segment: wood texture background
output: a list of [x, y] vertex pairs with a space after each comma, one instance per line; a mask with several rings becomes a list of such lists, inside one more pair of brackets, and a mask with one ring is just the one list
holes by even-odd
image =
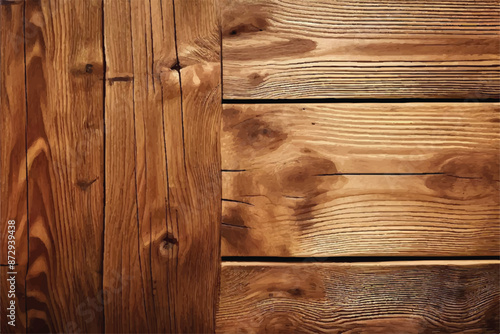
[[305, 0], [225, 0], [221, 3], [224, 71], [224, 98], [233, 99], [357, 98], [447, 98], [472, 99], [497, 98], [500, 93], [500, 58], [498, 52], [500, 45], [500, 8], [497, 0], [472, 1], [468, 0], [438, 1], [415, 0], [387, 1], [322, 0], [313, 2]]
[[[433, 2], [421, 0], [367, 2], [320, 0], [0, 0], [0, 312], [2, 333], [82, 332], [221, 333], [309, 332], [388, 333], [450, 332], [499, 333], [499, 270], [500, 241], [499, 130], [500, 58], [499, 1], [438, 0]], [[297, 263], [298, 258], [281, 259], [284, 263], [252, 262], [249, 256], [304, 257], [368, 256], [451, 257], [447, 260], [361, 263]], [[17, 221], [16, 329], [6, 324], [7, 225], [10, 218]], [[302, 98], [366, 98], [385, 103], [301, 103], [226, 104], [223, 111], [222, 101]], [[426, 99], [424, 103], [396, 103], [393, 99]], [[483, 258], [468, 261], [452, 260], [456, 256]], [[221, 261], [221, 256], [240, 257], [237, 262]], [[453, 99], [462, 103], [438, 103], [436, 99]]]
[[344, 264], [340, 263], [223, 263], [222, 270], [221, 301], [217, 316], [217, 333], [358, 333], [362, 334], [383, 333], [499, 333], [500, 300], [499, 261], [456, 261], [452, 263], [440, 261], [416, 261], [409, 264], [398, 262]]
[[500, 129], [499, 125], [500, 103], [427, 103], [337, 104], [296, 104], [224, 105], [222, 135], [223, 201], [222, 252], [223, 256], [339, 256], [356, 255], [479, 256], [498, 255], [500, 247], [500, 198], [499, 169]]

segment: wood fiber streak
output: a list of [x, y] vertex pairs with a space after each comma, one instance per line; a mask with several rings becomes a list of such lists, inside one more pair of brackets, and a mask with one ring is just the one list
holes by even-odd
[[27, 131], [27, 150], [29, 209], [29, 265], [26, 284], [28, 310], [27, 332], [103, 332], [102, 305], [98, 303], [102, 296], [103, 216], [103, 93], [102, 0], [69, 1], [27, 0], [25, 4], [26, 16]]
[[[0, 6], [0, 236], [0, 296], [0, 313], [1, 333], [7, 333], [24, 332], [26, 327], [25, 300], [25, 284], [26, 268], [28, 260], [27, 237], [27, 211], [26, 156], [25, 146], [26, 124], [25, 91], [24, 32], [23, 26], [24, 14], [24, 6], [17, 4], [8, 6]], [[7, 309], [10, 305], [9, 290], [10, 286], [7, 282], [9, 268], [4, 266], [8, 264], [8, 255], [16, 257], [16, 294], [15, 298], [16, 306], [16, 316], [15, 327], [8, 325]], [[15, 247], [15, 254], [8, 252], [8, 220], [16, 220]]]
[[223, 181], [222, 256], [398, 256], [490, 256], [499, 254], [500, 244], [499, 127], [500, 103], [408, 103], [402, 104], [308, 104], [224, 105], [221, 137]]
[[224, 99], [356, 98], [452, 98], [474, 100], [497, 98], [500, 93], [500, 6], [498, 1], [442, 0], [430, 2], [425, 0], [383, 1], [324, 0], [311, 2], [302, 0], [221, 0], [222, 16]]
[[217, 333], [352, 333], [365, 334], [382, 333], [386, 334], [415, 333], [498, 333], [500, 320], [499, 261], [433, 261], [423, 262], [418, 261], [409, 263], [396, 262], [343, 264], [339, 263], [282, 264], [264, 263], [223, 263], [221, 278], [221, 296], [217, 319]]
[[221, 194], [219, 134], [221, 109], [220, 74], [220, 39], [215, 2], [210, 0], [198, 1], [180, 1], [150, 0], [146, 1], [104, 0], [106, 71], [106, 226], [104, 265], [104, 288], [108, 297], [105, 307], [106, 332], [133, 332], [206, 333], [214, 331], [215, 308], [217, 300], [220, 259], [220, 212]]

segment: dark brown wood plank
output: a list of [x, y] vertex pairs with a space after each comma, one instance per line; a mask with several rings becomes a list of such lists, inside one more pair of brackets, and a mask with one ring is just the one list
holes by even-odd
[[99, 301], [102, 296], [103, 216], [103, 93], [102, 0], [71, 1], [27, 0], [25, 5], [26, 11], [26, 26], [30, 28], [30, 39], [26, 35], [28, 145], [29, 265], [27, 277], [28, 332], [103, 332], [102, 306]]
[[[26, 145], [25, 70], [24, 47], [24, 7], [22, 3], [0, 5], [0, 236], [0, 281], [0, 320], [2, 333], [24, 332], [26, 327], [25, 300], [25, 278], [28, 259], [26, 158]], [[8, 266], [13, 263], [17, 264], [14, 270]], [[15, 292], [12, 291], [10, 282], [14, 282]], [[15, 305], [10, 305], [13, 300]], [[17, 274], [8, 274], [12, 272]]]
[[220, 40], [215, 1], [122, 1], [106, 0], [104, 13], [107, 68], [106, 79], [106, 226], [104, 271], [104, 286], [110, 297], [105, 307], [107, 332], [136, 332], [203, 333], [214, 332], [220, 261], [220, 209], [221, 195], [219, 134], [221, 107], [220, 76]]
[[499, 255], [500, 217], [499, 150], [500, 146], [499, 103], [407, 103], [400, 104], [306, 104], [224, 105], [221, 137], [223, 182], [222, 256], [349, 256], [360, 255], [455, 256], [476, 256]]
[[221, 278], [221, 296], [217, 318], [217, 333], [226, 333], [425, 333], [499, 333], [500, 300], [499, 261], [416, 261], [411, 262], [353, 263], [223, 263]]
[[500, 6], [498, 0], [465, 0], [441, 1], [411, 0], [405, 1], [391, 0], [383, 1], [325, 0], [312, 2], [301, 0], [224, 0], [221, 4], [222, 13], [224, 98], [231, 99], [352, 98], [448, 98], [473, 100], [498, 97], [500, 93]]

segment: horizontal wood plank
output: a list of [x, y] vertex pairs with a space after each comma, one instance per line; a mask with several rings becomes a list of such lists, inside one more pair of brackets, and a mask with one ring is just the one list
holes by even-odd
[[221, 298], [216, 322], [218, 333], [359, 333], [499, 333], [499, 304], [500, 298], [499, 261], [415, 261], [417, 262], [346, 263], [223, 263], [221, 281]]
[[468, 0], [438, 1], [415, 0], [401, 1], [393, 0], [383, 1], [325, 0], [312, 2], [301, 0], [224, 0], [221, 6], [222, 14], [224, 99], [354, 98], [455, 98], [472, 100], [497, 97], [500, 93], [500, 8], [498, 0], [472, 1]]
[[407, 104], [307, 104], [226, 105], [223, 112], [222, 143], [223, 193], [222, 256], [340, 256], [363, 255], [453, 256], [483, 256], [499, 254], [500, 227], [499, 149], [500, 145], [499, 103], [411, 103]]

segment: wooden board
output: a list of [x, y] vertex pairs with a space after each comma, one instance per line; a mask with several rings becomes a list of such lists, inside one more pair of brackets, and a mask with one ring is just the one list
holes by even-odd
[[[24, 7], [21, 2], [8, 5], [0, 5], [0, 175], [0, 305], [1, 333], [12, 333], [25, 331], [26, 326], [25, 279], [28, 256], [27, 249], [28, 245], [27, 220], [26, 149], [26, 120], [24, 44], [24, 31], [23, 27]], [[15, 301], [15, 326], [8, 325], [12, 318], [7, 318], [11, 300]], [[10, 285], [6, 282], [13, 276], [15, 276], [15, 296], [10, 298]], [[8, 268], [9, 260], [14, 261], [17, 265], [13, 271]], [[11, 226], [15, 226], [15, 234], [9, 233], [14, 231]], [[9, 245], [16, 248], [9, 251]], [[11, 276], [10, 271], [18, 273]], [[12, 219], [15, 223], [9, 224]]]
[[102, 293], [103, 221], [103, 183], [104, 179], [103, 160], [103, 56], [102, 0], [69, 1], [27, 0], [25, 4], [26, 27], [27, 138], [29, 225], [29, 266], [26, 280], [28, 309], [27, 328], [28, 332], [103, 332], [103, 319], [99, 299]]
[[106, 74], [106, 221], [104, 267], [104, 288], [108, 297], [105, 307], [106, 332], [208, 333], [214, 330], [215, 308], [217, 300], [220, 259], [220, 211], [221, 195], [219, 133], [221, 108], [220, 75], [220, 41], [215, 1], [126, 1], [104, 0]]
[[217, 333], [224, 333], [367, 333], [498, 333], [500, 320], [499, 261], [414, 261], [416, 262], [343, 263], [223, 263], [221, 278], [221, 296], [217, 319]]
[[312, 2], [301, 0], [224, 0], [221, 4], [222, 14], [224, 99], [358, 98], [449, 98], [474, 100], [499, 97], [500, 91], [500, 8], [498, 0], [462, 0], [444, 1], [410, 0], [406, 1], [390, 0], [379, 1], [325, 0]]
[[[146, 24], [144, 10], [149, 10], [149, 4], [144, 1], [120, 1], [106, 0], [104, 4], [104, 43], [106, 62], [105, 85], [105, 126], [106, 132], [105, 155], [105, 200], [105, 228], [103, 287], [107, 297], [104, 313], [106, 332], [137, 332], [148, 329], [149, 325], [146, 313], [151, 310], [155, 301], [151, 294], [146, 295], [151, 289], [152, 278], [142, 274], [151, 272], [149, 248], [141, 247], [150, 228], [166, 227], [165, 215], [158, 214], [145, 224], [143, 219], [139, 219], [137, 186], [136, 159], [144, 164], [144, 147], [136, 147], [135, 112], [137, 108], [137, 118], [144, 122], [145, 110], [149, 104], [152, 111], [151, 118], [158, 126], [150, 128], [149, 135], [158, 141], [151, 148], [152, 153], [159, 154], [156, 158], [159, 165], [152, 164], [152, 173], [148, 173], [150, 179], [154, 179], [159, 171], [156, 190], [158, 197], [165, 196], [166, 184], [161, 171], [165, 169], [165, 155], [163, 149], [163, 139], [158, 135], [163, 135], [160, 91], [148, 93], [154, 79], [151, 72], [150, 57], [145, 52], [152, 53], [152, 45], [147, 49], [145, 32], [152, 34], [149, 16]], [[133, 27], [140, 38], [133, 43], [132, 36], [131, 5], [134, 5], [134, 16], [136, 20]], [[141, 122], [138, 133], [144, 143], [144, 126]], [[134, 68], [142, 67], [141, 75], [134, 76]], [[144, 214], [145, 207], [143, 202], [140, 211]], [[153, 202], [151, 207], [157, 207], [157, 203]]]
[[408, 103], [400, 104], [306, 104], [224, 105], [221, 137], [223, 180], [222, 256], [349, 256], [353, 255], [476, 256], [498, 255], [500, 246], [499, 149], [500, 145], [499, 118], [500, 105], [496, 103]]

